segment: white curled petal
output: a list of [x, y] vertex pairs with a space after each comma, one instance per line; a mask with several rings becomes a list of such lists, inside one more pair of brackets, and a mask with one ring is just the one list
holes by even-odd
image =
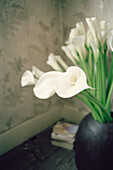
[[67, 57], [71, 60], [74, 65], [75, 63], [75, 62], [74, 58], [70, 52], [67, 46], [62, 46], [61, 48], [65, 53]]
[[79, 34], [77, 35], [85, 35], [85, 30], [83, 22], [78, 22], [80, 23], [76, 23], [76, 27], [78, 31]]
[[104, 20], [100, 22], [100, 25], [101, 31], [109, 30], [109, 28], [108, 23]]
[[62, 74], [64, 73], [53, 71], [49, 71], [51, 72], [44, 73], [40, 78], [33, 90], [36, 97], [40, 98], [41, 99], [46, 99], [50, 97], [55, 94], [55, 84], [57, 80], [58, 77]]
[[78, 57], [75, 51], [76, 51], [76, 50], [73, 44], [70, 44], [66, 46], [68, 47], [68, 48], [71, 53], [76, 60], [78, 60]]
[[57, 62], [55, 58], [55, 55], [53, 53], [49, 53], [51, 54], [48, 56], [48, 61], [46, 63], [54, 69], [54, 70], [59, 71], [63, 71], [63, 70]]
[[98, 42], [97, 29], [97, 25], [96, 18], [94, 17], [90, 18], [86, 18], [86, 21], [92, 34], [95, 41], [98, 46]]
[[69, 39], [70, 41], [77, 36], [78, 36], [78, 29], [76, 28], [72, 28], [69, 35]]
[[30, 85], [34, 85], [35, 84], [35, 80], [33, 75], [31, 71], [27, 70], [23, 73], [23, 74], [21, 78], [21, 85], [22, 87]]
[[108, 45], [111, 51], [113, 52], [113, 29], [110, 33], [110, 36], [108, 41]]
[[85, 36], [80, 36], [76, 37], [75, 39], [73, 39], [72, 43], [77, 51], [79, 52], [80, 56], [85, 56], [86, 52], [85, 45]]
[[35, 77], [39, 79], [39, 78], [45, 73], [37, 68], [38, 67], [33, 66], [32, 67], [32, 73]]
[[57, 60], [59, 64], [66, 70], [67, 70], [68, 66], [60, 56], [55, 56], [56, 62]]
[[86, 80], [86, 76], [84, 72], [81, 68], [74, 66], [72, 66], [68, 68], [66, 72], [67, 73], [65, 73], [58, 78], [56, 84], [56, 88], [55, 88], [57, 95], [63, 98], [68, 98], [73, 96], [88, 88], [90, 88], [87, 84]]

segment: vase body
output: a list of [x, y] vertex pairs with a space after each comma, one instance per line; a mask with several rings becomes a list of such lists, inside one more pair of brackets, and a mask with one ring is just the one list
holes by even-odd
[[100, 123], [94, 120], [91, 114], [91, 113], [84, 117], [84, 118], [81, 122], [76, 136], [75, 151], [76, 151], [75, 158], [76, 164], [78, 168], [78, 170], [113, 170], [113, 123]]

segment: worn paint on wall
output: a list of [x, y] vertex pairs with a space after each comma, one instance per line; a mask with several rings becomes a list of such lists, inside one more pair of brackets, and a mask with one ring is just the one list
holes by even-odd
[[60, 34], [59, 6], [58, 1], [46, 0], [48, 1], [42, 0], [32, 0], [34, 1], [26, 0], [1, 0], [0, 3], [0, 132], [6, 131], [8, 129], [15, 126], [20, 123], [29, 119], [35, 116], [43, 113], [48, 110], [52, 107], [58, 103], [55, 97], [45, 101], [37, 99], [33, 94], [32, 87], [24, 88], [20, 87], [20, 80], [23, 73], [26, 69], [31, 69], [32, 65], [34, 65], [38, 67], [44, 71], [50, 70], [49, 66], [46, 65], [47, 58], [50, 52], [53, 51], [57, 53], [61, 43]]

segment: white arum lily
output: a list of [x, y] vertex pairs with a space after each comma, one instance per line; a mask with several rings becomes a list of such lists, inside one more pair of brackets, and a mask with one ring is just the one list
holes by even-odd
[[73, 96], [77, 94], [86, 89], [90, 88], [92, 88], [88, 86], [86, 80], [86, 76], [83, 70], [80, 68], [76, 66], [70, 66], [65, 73], [59, 76], [56, 82], [56, 86], [55, 90], [58, 96], [60, 96], [62, 98], [68, 98]]
[[69, 35], [68, 41], [66, 42], [67, 44], [72, 43], [72, 40], [78, 36], [81, 35], [85, 35], [85, 30], [84, 26], [82, 22], [80, 22], [76, 24], [76, 28], [72, 28]]
[[83, 22], [78, 22], [80, 23], [76, 23], [76, 27], [78, 31], [78, 35], [85, 35], [85, 30]]
[[46, 99], [50, 97], [55, 94], [55, 88], [56, 82], [59, 76], [63, 74], [62, 72], [53, 71], [49, 71], [51, 72], [44, 73], [40, 78], [33, 90], [36, 97], [40, 98], [41, 99]]
[[35, 77], [39, 79], [44, 73], [44, 72], [37, 68], [38, 67], [32, 66], [32, 73]]
[[72, 28], [69, 35], [68, 41], [66, 42], [67, 44], [72, 42], [72, 38], [73, 40], [77, 35], [78, 37], [78, 29], [76, 28]]
[[60, 56], [55, 56], [56, 61], [57, 61], [66, 71], [68, 67], [69, 67]]
[[27, 70], [23, 73], [21, 80], [21, 85], [22, 87], [30, 85], [34, 85], [35, 83], [35, 79], [31, 71]]
[[67, 45], [68, 48], [71, 53], [76, 60], [78, 60], [78, 57], [76, 53], [76, 50], [73, 44], [71, 44]]
[[74, 58], [70, 52], [67, 46], [62, 46], [61, 48], [65, 53], [67, 57], [71, 60], [74, 65], [75, 63], [75, 62]]
[[99, 49], [97, 47], [93, 37], [89, 29], [87, 32], [86, 41], [88, 48], [91, 47], [92, 47], [92, 48], [94, 55], [95, 59], [97, 60], [97, 59], [99, 55]]
[[77, 50], [81, 57], [86, 55], [85, 42], [85, 36], [78, 36], [74, 39], [73, 39], [72, 43], [74, 46], [76, 50]]
[[113, 29], [110, 33], [109, 42], [109, 44], [108, 44], [111, 51], [113, 52]]
[[63, 71], [63, 70], [60, 66], [55, 59], [55, 55], [53, 53], [49, 53], [51, 54], [48, 56], [48, 61], [46, 63], [54, 69], [54, 70], [59, 71]]
[[98, 46], [98, 42], [97, 29], [97, 25], [96, 18], [94, 17], [90, 18], [86, 18], [86, 21], [92, 34], [96, 44], [96, 46]]
[[105, 20], [104, 20], [100, 22], [100, 33], [99, 31], [98, 36], [102, 46], [103, 46], [106, 41], [107, 41], [107, 37], [110, 31], [110, 29], [108, 25]]

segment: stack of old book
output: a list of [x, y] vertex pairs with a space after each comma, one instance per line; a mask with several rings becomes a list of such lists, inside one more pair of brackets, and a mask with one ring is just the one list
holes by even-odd
[[73, 150], [74, 146], [75, 139], [78, 128], [78, 125], [76, 125], [66, 121], [59, 121], [53, 126], [53, 130], [51, 134], [51, 141], [52, 145], [58, 146], [64, 148], [71, 150]]

